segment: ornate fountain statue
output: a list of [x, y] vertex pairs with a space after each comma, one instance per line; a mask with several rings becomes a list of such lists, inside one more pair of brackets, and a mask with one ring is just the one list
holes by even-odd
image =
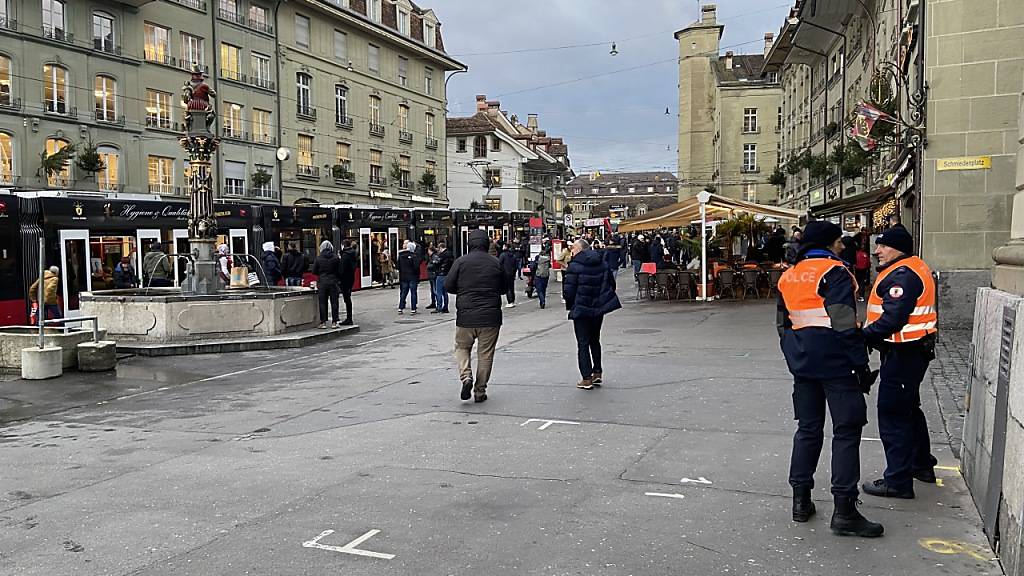
[[188, 223], [190, 249], [193, 259], [191, 270], [183, 287], [183, 292], [195, 294], [214, 294], [222, 287], [214, 254], [217, 230], [213, 199], [211, 160], [221, 141], [215, 135], [216, 114], [210, 99], [216, 97], [215, 91], [205, 82], [207, 75], [197, 66], [182, 88], [182, 102], [186, 105], [185, 117], [186, 135], [180, 139], [180, 143], [189, 156], [190, 213]]

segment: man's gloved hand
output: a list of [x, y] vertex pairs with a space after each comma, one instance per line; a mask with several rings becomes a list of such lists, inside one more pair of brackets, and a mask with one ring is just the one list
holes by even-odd
[[870, 370], [870, 366], [863, 366], [855, 371], [856, 376], [862, 392], [865, 394], [870, 394], [870, 391], [878, 376], [879, 372], [878, 370]]

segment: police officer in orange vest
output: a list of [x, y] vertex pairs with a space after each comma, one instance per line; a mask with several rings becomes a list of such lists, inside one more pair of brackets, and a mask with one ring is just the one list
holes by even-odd
[[935, 484], [934, 466], [938, 463], [931, 453], [927, 423], [920, 406], [920, 384], [933, 357], [936, 328], [936, 286], [930, 269], [923, 260], [913, 254], [913, 238], [905, 228], [898, 224], [877, 236], [875, 253], [879, 261], [879, 274], [869, 296], [867, 318], [863, 333], [868, 345], [879, 350], [881, 355], [880, 382], [878, 392], [878, 424], [887, 464], [883, 478], [863, 485], [864, 492], [875, 496], [914, 499], [913, 479]]
[[793, 402], [798, 426], [794, 438], [789, 478], [793, 491], [793, 520], [806, 523], [816, 512], [811, 496], [813, 478], [823, 444], [827, 403], [833, 422], [831, 486], [835, 507], [830, 526], [834, 534], [873, 537], [882, 536], [883, 526], [865, 519], [857, 509], [860, 462], [859, 451], [862, 428], [867, 422], [867, 408], [864, 396], [878, 374], [870, 371], [866, 347], [857, 320], [855, 279], [837, 253], [842, 249], [841, 228], [827, 221], [813, 221], [806, 225], [797, 255], [797, 264], [786, 271], [779, 282], [778, 325], [782, 349], [790, 371], [794, 377]]

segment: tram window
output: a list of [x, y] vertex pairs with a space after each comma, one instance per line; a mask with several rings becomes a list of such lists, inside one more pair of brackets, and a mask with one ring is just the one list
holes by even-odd
[[90, 270], [92, 278], [92, 290], [114, 289], [113, 274], [123, 255], [129, 257], [132, 266], [136, 266], [136, 238], [132, 236], [90, 236]]

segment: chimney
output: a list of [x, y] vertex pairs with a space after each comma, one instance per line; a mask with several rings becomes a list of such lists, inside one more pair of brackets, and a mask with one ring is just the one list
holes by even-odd
[[716, 4], [705, 4], [701, 6], [701, 24], [716, 24]]
[[476, 95], [476, 108], [477, 112], [487, 111], [486, 95]]
[[532, 131], [536, 131], [538, 127], [538, 114], [528, 114], [527, 128]]
[[725, 56], [725, 68], [729, 70], [733, 69], [733, 58], [734, 54], [733, 51], [726, 51]]
[[773, 45], [774, 34], [771, 32], [766, 32], [764, 35], [764, 56], [767, 58], [770, 51]]

